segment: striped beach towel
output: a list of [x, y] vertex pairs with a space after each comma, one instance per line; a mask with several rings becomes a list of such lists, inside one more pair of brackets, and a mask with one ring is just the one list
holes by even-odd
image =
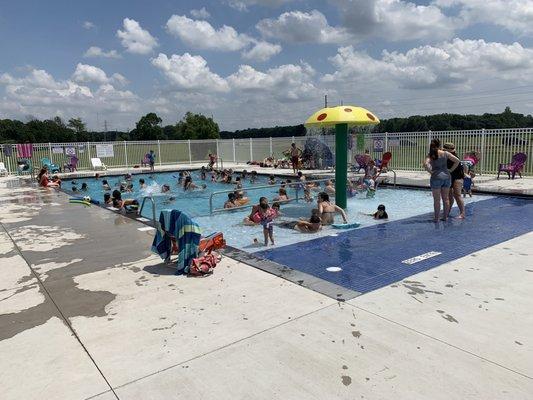
[[156, 253], [163, 259], [170, 257], [172, 250], [171, 235], [176, 239], [179, 254], [176, 262], [177, 274], [188, 273], [190, 265], [193, 259], [198, 257], [201, 232], [199, 225], [195, 222], [186, 214], [178, 210], [162, 210], [159, 219], [160, 227], [157, 231], [152, 244], [152, 252]]

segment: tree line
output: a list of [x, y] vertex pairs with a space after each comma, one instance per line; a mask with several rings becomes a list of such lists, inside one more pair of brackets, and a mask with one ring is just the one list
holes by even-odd
[[[123, 131], [91, 132], [86, 129], [86, 124], [79, 118], [72, 118], [65, 122], [60, 117], [44, 120], [32, 119], [25, 123], [18, 120], [0, 119], [0, 143], [24, 143], [71, 142], [131, 140], [165, 140], [255, 138], [303, 136], [307, 133], [303, 125], [269, 127], [265, 128], [254, 128], [232, 131], [220, 131], [217, 123], [210, 117], [195, 113], [187, 112], [183, 118], [175, 124], [163, 126], [161, 117], [154, 113], [149, 113], [140, 118], [133, 131]], [[404, 118], [394, 118], [382, 120], [378, 125], [373, 128], [373, 132], [402, 132], [455, 130], [518, 128], [533, 127], [533, 116], [511, 112], [511, 108], [507, 107], [502, 113], [477, 115], [441, 114], [422, 116], [417, 115]]]

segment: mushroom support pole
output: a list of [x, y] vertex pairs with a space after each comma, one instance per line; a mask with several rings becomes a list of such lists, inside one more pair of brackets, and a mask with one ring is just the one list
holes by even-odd
[[347, 155], [348, 151], [347, 146], [348, 125], [344, 123], [335, 125], [335, 201], [336, 205], [346, 210], [347, 205], [347, 162], [348, 164]]

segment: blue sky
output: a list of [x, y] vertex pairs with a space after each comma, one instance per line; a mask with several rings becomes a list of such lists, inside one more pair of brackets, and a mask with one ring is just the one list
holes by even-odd
[[248, 0], [200, 1], [29, 1], [22, 0], [15, 2], [3, 1], [0, 15], [0, 118], [20, 118], [81, 117], [91, 129], [102, 130], [104, 119], [112, 129], [131, 129], [143, 114], [154, 111], [163, 117], [165, 123], [176, 123], [188, 110], [214, 116], [223, 130], [299, 123], [323, 104], [323, 95], [327, 94], [331, 104], [350, 103], [367, 107], [382, 118], [418, 114], [499, 112], [507, 105], [517, 112], [531, 113], [533, 103], [533, 0], [443, 0], [425, 1], [383, 0]]

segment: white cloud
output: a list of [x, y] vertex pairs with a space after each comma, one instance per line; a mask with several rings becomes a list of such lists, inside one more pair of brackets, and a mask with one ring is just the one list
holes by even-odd
[[181, 55], [174, 54], [169, 58], [164, 54], [160, 53], [157, 57], [151, 60], [152, 64], [157, 68], [161, 70], [170, 83], [179, 90], [198, 92], [224, 92], [229, 90], [226, 80], [210, 70], [205, 59], [200, 56], [193, 56], [188, 53]]
[[463, 86], [468, 85], [470, 81], [482, 78], [505, 79], [520, 79], [533, 81], [533, 49], [524, 47], [517, 42], [510, 45], [480, 40], [466, 40], [456, 39], [450, 42], [446, 42], [433, 46], [428, 45], [414, 48], [404, 53], [383, 51], [381, 59], [374, 58], [363, 52], [357, 51], [351, 46], [339, 48], [337, 55], [330, 59], [332, 63], [337, 69], [335, 73], [324, 76], [322, 81], [341, 85], [347, 81], [376, 82], [393, 82], [401, 87], [414, 89], [423, 88], [435, 88], [459, 85]]
[[128, 52], [136, 54], [148, 54], [152, 52], [154, 48], [158, 46], [157, 39], [151, 35], [148, 31], [142, 28], [138, 22], [132, 19], [126, 18], [123, 21], [123, 30], [117, 30], [117, 37], [121, 39], [121, 42]]
[[437, 40], [447, 39], [453, 36], [454, 32], [462, 23], [455, 18], [445, 15], [439, 7], [433, 4], [425, 5], [418, 5], [412, 2], [401, 0], [329, 0], [339, 8], [339, 12], [343, 20], [343, 26], [357, 38], [380, 37], [391, 42], [420, 39]]
[[118, 59], [122, 57], [121, 56], [116, 50], [105, 51], [99, 47], [95, 46], [92, 46], [84, 53], [84, 57], [87, 58], [99, 57], [106, 58]]
[[291, 2], [295, 0], [228, 0], [228, 5], [233, 8], [239, 11], [247, 11], [249, 6], [255, 6], [255, 5], [271, 7], [278, 7], [284, 4]]
[[96, 25], [92, 22], [88, 21], [84, 21], [82, 27], [83, 25], [83, 28], [88, 30], [95, 29], [96, 27]]
[[281, 52], [282, 48], [279, 44], [274, 44], [264, 41], [256, 41], [254, 45], [248, 50], [243, 52], [241, 56], [245, 59], [258, 61], [263, 62], [268, 60], [275, 55]]
[[97, 67], [90, 65], [78, 63], [75, 71], [72, 76], [72, 80], [79, 83], [94, 83], [102, 85], [103, 84], [116, 83], [120, 85], [124, 85], [128, 83], [127, 79], [119, 73], [115, 73], [110, 77], [101, 69]]
[[210, 13], [205, 9], [207, 8], [203, 7], [199, 9], [192, 9], [190, 12], [191, 16], [192, 16], [195, 18], [202, 19], [206, 19], [210, 18]]
[[[96, 112], [117, 118], [117, 114], [122, 113], [129, 114], [129, 118], [138, 117], [139, 107], [139, 99], [133, 92], [117, 90], [111, 83], [100, 84], [94, 92], [88, 86], [69, 80], [57, 80], [45, 70], [32, 69], [26, 76], [17, 78], [7, 74], [0, 75], [0, 85], [5, 85], [5, 97], [0, 100], [0, 109], [9, 110], [11, 115], [22, 117], [26, 115], [33, 115], [38, 118], [49, 118], [55, 115], [80, 116], [86, 120], [93, 119]], [[96, 73], [96, 78], [102, 80], [101, 74]]]
[[317, 95], [317, 89], [313, 83], [313, 79], [315, 72], [311, 66], [305, 63], [299, 65], [289, 64], [270, 69], [265, 72], [259, 71], [248, 65], [240, 65], [238, 71], [228, 77], [227, 81], [233, 89], [245, 92], [267, 93], [271, 95], [279, 101], [285, 102], [305, 100]]
[[454, 7], [459, 7], [459, 16], [467, 24], [472, 24], [480, 22], [501, 26], [516, 34], [528, 36], [533, 35], [533, 1], [529, 0], [437, 0], [433, 3], [441, 8]]
[[173, 15], [167, 22], [166, 27], [168, 32], [179, 38], [186, 44], [192, 48], [225, 51], [235, 51], [240, 50], [249, 45], [253, 41], [248, 35], [240, 34], [232, 27], [225, 25], [218, 29], [216, 29], [207, 21], [194, 20], [184, 16]]
[[343, 43], [350, 40], [351, 36], [345, 28], [330, 26], [325, 16], [317, 10], [313, 10], [309, 12], [296, 11], [286, 12], [282, 14], [276, 19], [264, 19], [258, 22], [256, 26], [264, 37], [274, 38], [289, 42], [300, 43], [304, 42], [315, 43]]

